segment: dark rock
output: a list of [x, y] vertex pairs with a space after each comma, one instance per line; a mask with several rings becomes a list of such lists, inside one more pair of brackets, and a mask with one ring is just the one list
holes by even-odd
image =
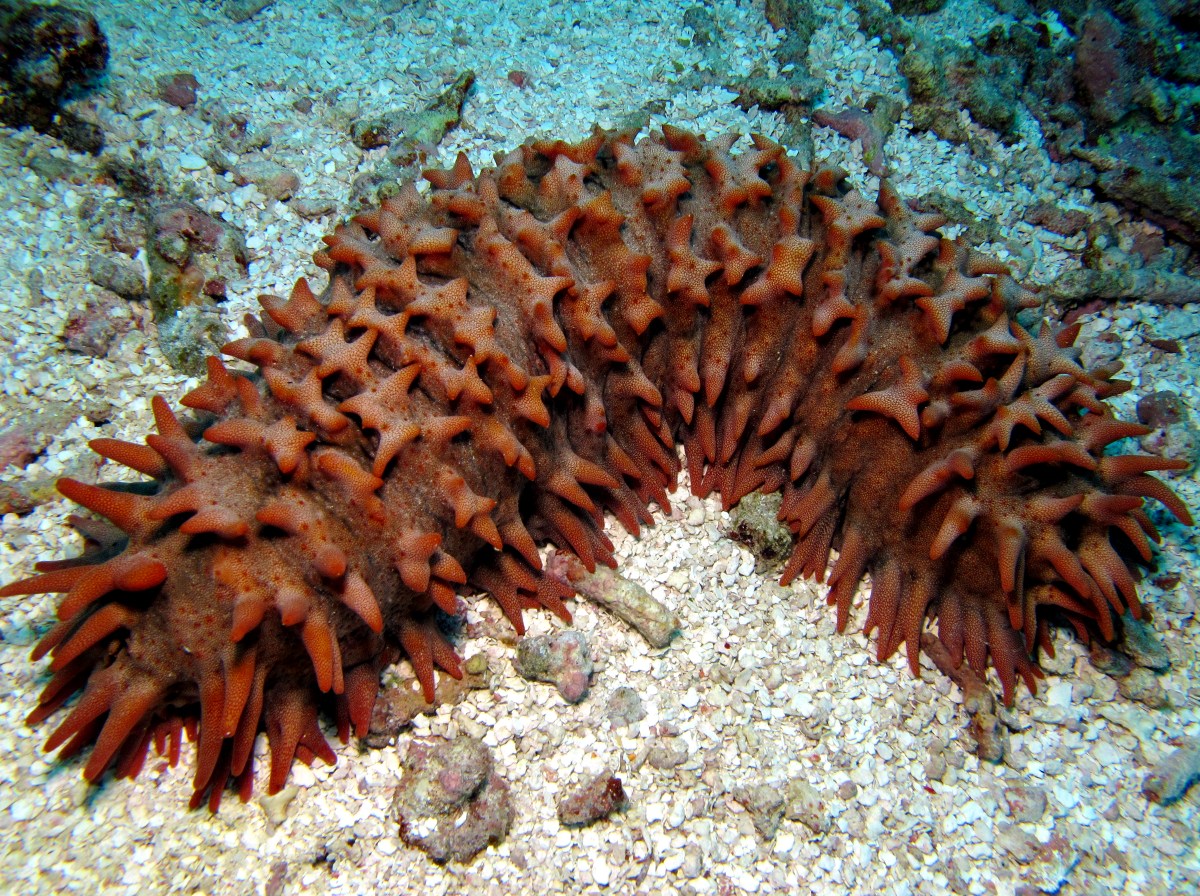
[[810, 0], [766, 0], [765, 9], [767, 19], [773, 27], [785, 32], [784, 42], [777, 52], [780, 58], [800, 65], [804, 62], [812, 36], [820, 21], [814, 13]]
[[101, 127], [62, 107], [64, 103], [94, 85], [104, 73], [108, 58], [108, 42], [91, 12], [68, 6], [46, 6], [14, 0], [4, 0], [0, 5], [0, 121], [12, 127], [30, 127], [61, 140], [73, 149], [95, 153], [102, 148], [104, 140]]
[[564, 798], [558, 805], [558, 815], [560, 823], [569, 826], [586, 826], [608, 817], [615, 812], [624, 809], [628, 801], [620, 779], [605, 771], [582, 788]]
[[891, 6], [895, 13], [906, 16], [929, 14], [941, 10], [946, 4], [946, 0], [891, 0]]
[[[913, 101], [910, 111], [915, 126], [956, 142], [969, 142], [973, 133], [958, 117], [964, 107], [975, 124], [992, 130], [1007, 142], [1020, 138], [1017, 126], [1023, 112], [1037, 118], [1052, 158], [1062, 164], [1084, 161], [1075, 180], [1193, 243], [1200, 241], [1200, 183], [1192, 176], [1200, 163], [1200, 119], [1194, 97], [1200, 86], [1200, 61], [1191, 20], [1178, 14], [1179, 4], [1168, 0], [1106, 4], [1039, 1], [986, 4], [1004, 12], [964, 40], [950, 37], [905, 16], [921, 14], [938, 3], [921, 0], [852, 0], [864, 30], [894, 50]], [[1065, 27], [1051, 29], [1049, 15]]]
[[691, 6], [684, 11], [682, 18], [683, 25], [691, 29], [693, 33], [693, 40], [696, 45], [702, 47], [709, 47], [720, 38], [720, 31], [716, 21], [711, 12], [703, 6]]
[[1099, 671], [1112, 677], [1119, 678], [1127, 675], [1135, 668], [1133, 662], [1126, 654], [1097, 643], [1093, 645], [1089, 657], [1090, 662]]

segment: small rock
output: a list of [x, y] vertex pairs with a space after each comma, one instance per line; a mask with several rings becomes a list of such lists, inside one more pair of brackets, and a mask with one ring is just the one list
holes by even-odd
[[858, 787], [853, 781], [847, 780], [839, 785], [837, 793], [840, 800], [847, 802], [854, 800], [858, 793]]
[[176, 370], [191, 375], [200, 376], [206, 369], [206, 357], [220, 354], [220, 348], [227, 340], [227, 331], [219, 315], [214, 311], [193, 304], [179, 309], [174, 316], [159, 323], [159, 346], [164, 356]]
[[631, 687], [624, 686], [616, 689], [610, 697], [607, 710], [609, 719], [615, 727], [631, 725], [645, 718], [646, 712], [639, 694]]
[[1141, 666], [1156, 672], [1164, 672], [1170, 669], [1170, 657], [1160, 636], [1151, 625], [1126, 613], [1122, 618], [1124, 635], [1123, 646], [1134, 662]]
[[1036, 822], [1042, 818], [1047, 808], [1047, 793], [1043, 787], [1033, 786], [1015, 786], [1007, 789], [1004, 794], [1008, 806], [1009, 814], [1018, 822]]
[[108, 290], [99, 290], [98, 294], [88, 299], [83, 307], [71, 313], [64, 328], [62, 336], [67, 348], [71, 351], [96, 357], [104, 357], [117, 337], [132, 328], [132, 320], [128, 309], [121, 298]]
[[152, 238], [147, 249], [147, 261], [150, 271], [149, 300], [159, 326], [187, 306], [210, 306], [213, 301], [225, 298], [228, 283], [245, 275], [247, 264], [245, 245], [238, 230], [187, 202], [171, 202], [158, 207], [151, 218]]
[[437, 677], [434, 702], [426, 702], [422, 691], [415, 679], [400, 682], [381, 688], [374, 704], [367, 734], [363, 739], [367, 746], [378, 748], [388, 746], [402, 730], [409, 726], [418, 715], [434, 715], [441, 706], [452, 706], [461, 702], [469, 691], [487, 688], [487, 664], [485, 654], [475, 654], [463, 663], [463, 678], [458, 680], [444, 674]]
[[1091, 222], [1087, 213], [1078, 209], [1064, 210], [1053, 202], [1043, 201], [1035, 204], [1026, 212], [1025, 220], [1032, 224], [1039, 225], [1052, 232], [1065, 236], [1073, 236], [1083, 230]]
[[435, 147], [450, 129], [458, 124], [465, 99], [475, 79], [474, 71], [465, 71], [426, 107], [415, 112], [394, 110], [373, 117], [352, 122], [350, 128], [351, 137], [361, 148], [370, 149], [390, 144], [389, 157], [394, 164], [402, 167], [413, 162], [428, 148]]
[[929, 757], [926, 761], [924, 767], [924, 772], [928, 780], [935, 781], [941, 781], [945, 775], [947, 770], [947, 762], [945, 756], [940, 752]]
[[687, 760], [689, 754], [685, 748], [677, 745], [675, 739], [657, 740], [650, 748], [647, 754], [647, 762], [654, 768], [661, 770], [673, 769]]
[[490, 843], [499, 843], [508, 831], [513, 815], [508, 785], [494, 772], [491, 753], [481, 742], [462, 735], [450, 742], [413, 741], [403, 761], [404, 774], [394, 793], [392, 812], [399, 822], [403, 841], [425, 851], [438, 863], [470, 860]]
[[1154, 328], [1155, 336], [1166, 339], [1184, 340], [1200, 334], [1200, 315], [1187, 311], [1182, 308], [1169, 308], [1159, 319]]
[[1090, 661], [1097, 670], [1112, 677], [1122, 677], [1128, 675], [1134, 668], [1133, 661], [1125, 654], [1097, 643], [1093, 646], [1089, 656]]
[[727, 531], [732, 539], [746, 546], [757, 560], [761, 561], [765, 569], [774, 567], [785, 561], [791, 555], [793, 536], [788, 527], [779, 521], [778, 517], [783, 495], [778, 492], [768, 495], [755, 492], [746, 496], [729, 512], [730, 525]]
[[315, 219], [333, 213], [336, 209], [336, 205], [332, 200], [324, 199], [296, 199], [290, 203], [290, 208], [299, 216], [308, 220]]
[[222, 110], [213, 120], [213, 126], [217, 135], [218, 145], [229, 152], [239, 155], [264, 148], [271, 143], [271, 135], [269, 131], [250, 127], [249, 117], [242, 113], [230, 112]]
[[971, 722], [969, 728], [977, 743], [976, 754], [980, 760], [996, 763], [1002, 762], [1008, 747], [1009, 731], [992, 712], [980, 712], [971, 716]]
[[1136, 668], [1129, 675], [1117, 681], [1120, 693], [1128, 699], [1140, 703], [1154, 709], [1161, 709], [1169, 706], [1169, 701], [1165, 692], [1154, 673], [1146, 668]]
[[274, 795], [261, 795], [258, 800], [270, 824], [275, 825], [281, 824], [286, 819], [288, 806], [299, 792], [299, 788], [294, 785], [288, 785]]
[[142, 213], [127, 202], [116, 200], [110, 200], [80, 207], [80, 216], [87, 224], [92, 235], [113, 250], [131, 258], [144, 247], [146, 239], [146, 220]]
[[1152, 802], [1168, 805], [1179, 799], [1196, 780], [1200, 780], [1200, 737], [1185, 737], [1180, 739], [1180, 746], [1154, 767], [1151, 773], [1145, 780], [1142, 793]]
[[300, 187], [300, 179], [294, 172], [271, 160], [260, 159], [247, 161], [237, 164], [232, 170], [234, 182], [240, 186], [252, 183], [267, 197], [282, 201], [291, 198]]
[[272, 864], [270, 871], [270, 875], [264, 886], [264, 896], [280, 896], [284, 891], [288, 866], [287, 861], [280, 861]]
[[567, 578], [580, 595], [605, 608], [633, 627], [655, 648], [666, 647], [679, 631], [679, 621], [674, 614], [639, 585], [602, 566], [590, 574], [577, 558], [556, 552], [548, 563], [548, 570]]
[[229, 0], [225, 5], [225, 12], [228, 18], [235, 23], [241, 23], [247, 21], [258, 13], [273, 4], [274, 0]]
[[143, 297], [146, 292], [146, 281], [143, 269], [136, 261], [123, 257], [115, 259], [100, 255], [92, 255], [88, 261], [88, 275], [92, 282], [126, 299], [135, 300]]
[[1138, 421], [1147, 426], [1158, 428], [1177, 423], [1184, 419], [1186, 410], [1178, 393], [1162, 390], [1143, 397], [1137, 402], [1136, 411]]
[[815, 833], [823, 833], [829, 829], [830, 821], [826, 805], [822, 797], [812, 785], [802, 779], [789, 780], [784, 799], [784, 814], [790, 820], [801, 822]]
[[61, 434], [74, 419], [76, 409], [58, 409], [51, 406], [42, 405], [35, 409], [23, 410], [14, 409], [0, 431], [0, 471], [10, 466], [21, 470], [43, 452], [54, 438]]
[[1071, 873], [1079, 863], [1082, 853], [1066, 838], [1056, 833], [1045, 843], [1037, 843], [1028, 868], [1023, 875], [1025, 882], [1036, 887], [1043, 893], [1051, 894], [1060, 892]]
[[518, 674], [527, 679], [555, 684], [565, 700], [570, 703], [578, 703], [586, 696], [590, 687], [593, 665], [586, 636], [576, 631], [563, 631], [556, 634], [523, 638], [519, 643], [514, 665]]
[[581, 789], [569, 795], [559, 802], [557, 810], [560, 823], [569, 826], [584, 826], [592, 824], [626, 807], [628, 801], [621, 780], [606, 770]]
[[784, 796], [780, 787], [776, 785], [761, 784], [738, 789], [733, 796], [748, 812], [756, 830], [765, 840], [770, 840], [775, 836], [784, 814]]
[[157, 84], [159, 98], [165, 103], [181, 108], [189, 108], [197, 102], [197, 91], [200, 85], [194, 75], [190, 73], [177, 73], [172, 75], [163, 76], [158, 79]]
[[181, 154], [179, 162], [180, 168], [185, 171], [199, 171], [203, 170], [209, 166], [208, 161], [201, 156], [190, 152], [185, 152]]

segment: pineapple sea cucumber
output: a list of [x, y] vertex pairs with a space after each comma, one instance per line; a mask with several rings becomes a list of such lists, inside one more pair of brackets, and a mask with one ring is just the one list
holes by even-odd
[[523, 608], [542, 605], [569, 620], [570, 585], [543, 567], [537, 546], [550, 541], [588, 566], [614, 563], [606, 513], [635, 533], [667, 502], [685, 459], [692, 490], [732, 505], [754, 490], [783, 493], [779, 516], [795, 535], [782, 578], [826, 578], [841, 630], [862, 577], [872, 579], [865, 630], [875, 632], [881, 659], [904, 644], [913, 671], [927, 618], [956, 664], [995, 668], [1009, 702], [1020, 677], [1033, 689], [1050, 620], [1067, 619], [1081, 634], [1113, 639], [1121, 613], [1141, 613], [1134, 582], [1158, 535], [1142, 504], [1150, 497], [1190, 524], [1188, 510], [1151, 472], [1185, 465], [1156, 457], [1105, 455], [1107, 444], [1148, 430], [1115, 418], [1104, 400], [1128, 387], [1108, 368], [1084, 370], [1072, 345], [1079, 328], [1026, 330], [1015, 315], [1037, 303], [999, 263], [937, 233], [943, 218], [915, 211], [885, 182], [874, 200], [849, 187], [840, 169], [801, 169], [778, 145], [758, 136], [738, 155], [731, 137], [708, 141], [673, 127], [647, 137], [597, 132], [583, 142], [530, 141], [476, 177], [462, 156], [451, 170], [428, 172], [428, 196], [411, 186], [336, 230], [315, 258], [330, 280], [319, 297], [302, 279], [287, 299], [262, 296], [263, 317], [223, 351], [249, 368], [208, 360], [208, 380], [182, 400], [193, 413], [181, 421], [161, 398], [153, 402], [158, 431], [141, 444], [98, 438], [95, 451], [148, 477], [137, 487], [61, 481], [60, 491], [117, 527], [80, 559], [42, 563], [39, 574], [3, 588], [2, 595], [64, 592], [56, 625], [33, 651], [54, 673], [29, 721], [40, 724], [82, 691], [46, 744], [69, 755], [91, 747], [84, 776], [137, 775], [151, 745], [177, 759], [185, 728], [197, 740], [193, 802], [216, 807], [230, 777], [249, 794], [254, 740], [265, 729], [271, 748], [270, 791], [282, 788], [294, 759], [335, 758], [317, 723], [323, 708], [334, 712], [342, 738], [366, 731], [384, 667], [404, 654], [432, 700], [435, 668], [461, 675], [453, 647], [437, 629], [436, 612], [455, 613], [459, 593], [489, 592], [520, 633]]

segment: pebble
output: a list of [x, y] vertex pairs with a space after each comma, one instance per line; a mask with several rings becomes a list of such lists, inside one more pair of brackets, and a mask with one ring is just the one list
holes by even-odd
[[583, 826], [593, 824], [626, 807], [628, 800], [620, 778], [616, 777], [609, 771], [604, 771], [583, 787], [568, 795], [559, 802], [557, 812], [560, 823], [569, 826]]
[[179, 158], [179, 165], [182, 170], [189, 171], [198, 171], [203, 170], [208, 167], [208, 162], [202, 157], [194, 153], [188, 152], [183, 152]]
[[278, 200], [290, 199], [300, 187], [300, 179], [296, 173], [273, 161], [265, 159], [258, 159], [238, 163], [233, 169], [233, 179], [235, 184], [242, 186], [253, 183], [265, 197]]
[[1188, 737], [1182, 739], [1181, 745], [1158, 763], [1146, 778], [1143, 787], [1143, 792], [1148, 799], [1167, 806], [1179, 799], [1195, 781], [1200, 780], [1200, 737]]
[[1143, 620], [1136, 619], [1129, 613], [1122, 617], [1124, 633], [1123, 647], [1130, 656], [1138, 665], [1157, 672], [1166, 672], [1170, 667], [1170, 658], [1161, 636], [1152, 626]]
[[588, 693], [594, 668], [587, 639], [582, 633], [575, 631], [564, 631], [555, 634], [524, 638], [519, 642], [516, 656], [513, 661], [517, 673], [527, 679], [555, 684], [563, 698], [569, 703], [579, 703]]
[[788, 819], [802, 823], [815, 833], [822, 833], [829, 829], [830, 823], [829, 813], [824, 800], [813, 786], [802, 779], [793, 779], [788, 783], [785, 795], [785, 814]]
[[1169, 700], [1156, 675], [1147, 668], [1136, 668], [1127, 676], [1118, 680], [1118, 688], [1121, 694], [1128, 699], [1141, 703], [1153, 709], [1162, 709], [1169, 705]]
[[640, 721], [646, 717], [646, 711], [638, 693], [631, 687], [623, 686], [616, 689], [610, 697], [607, 710], [608, 716], [614, 726], [628, 726]]
[[1047, 794], [1043, 787], [1022, 785], [1008, 788], [1004, 794], [1010, 815], [1018, 822], [1034, 822], [1040, 820], [1044, 814], [1047, 806]]
[[742, 788], [734, 792], [734, 797], [748, 812], [759, 835], [765, 840], [771, 840], [775, 835], [784, 816], [784, 794], [778, 786], [763, 783]]

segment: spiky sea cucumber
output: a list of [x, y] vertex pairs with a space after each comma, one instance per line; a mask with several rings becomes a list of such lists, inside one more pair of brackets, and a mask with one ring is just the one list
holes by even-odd
[[435, 666], [459, 676], [457, 656], [434, 622], [437, 609], [454, 614], [459, 592], [488, 591], [520, 633], [523, 608], [542, 605], [568, 620], [569, 584], [543, 569], [538, 544], [552, 542], [590, 567], [614, 562], [605, 513], [636, 534], [678, 480], [682, 444], [693, 492], [718, 493], [728, 507], [755, 490], [783, 492], [780, 516], [796, 538], [782, 578], [824, 577], [835, 548], [828, 593], [843, 630], [860, 579], [872, 577], [866, 631], [875, 631], [881, 659], [903, 644], [915, 673], [923, 624], [931, 617], [955, 665], [994, 666], [1010, 702], [1019, 676], [1035, 688], [1035, 651], [1054, 616], [1111, 640], [1119, 613], [1140, 611], [1134, 579], [1158, 535], [1142, 504], [1151, 497], [1190, 524], [1188, 510], [1150, 471], [1182, 467], [1172, 459], [1104, 455], [1105, 445], [1147, 430], [1115, 418], [1103, 400], [1128, 388], [1109, 368], [1085, 372], [1071, 347], [1079, 329], [1027, 331], [1015, 313], [1036, 304], [999, 263], [937, 233], [942, 217], [913, 211], [885, 181], [875, 202], [848, 186], [840, 169], [804, 170], [765, 137], [735, 156], [732, 136], [710, 141], [672, 127], [645, 138], [600, 132], [581, 142], [531, 141], [476, 177], [462, 156], [451, 170], [429, 172], [427, 197], [412, 186], [335, 230], [315, 257], [330, 279], [320, 298], [301, 279], [287, 299], [262, 296], [263, 316], [223, 351], [257, 370], [242, 373], [210, 358], [207, 381], [182, 399], [197, 417], [182, 423], [161, 398], [152, 402], [158, 430], [143, 445], [98, 438], [94, 450], [149, 477], [140, 487], [61, 481], [59, 490], [121, 530], [83, 558], [42, 564], [40, 574], [5, 587], [0, 595], [64, 592], [56, 624], [34, 649], [35, 660], [50, 653], [52, 676], [29, 720], [38, 724], [83, 691], [45, 746], [71, 755], [92, 745], [84, 776], [137, 775], [151, 745], [177, 759], [185, 726], [197, 739], [193, 804], [217, 805], [229, 777], [250, 793], [254, 739], [265, 728], [271, 749], [270, 792], [282, 788], [294, 759], [335, 758], [317, 723], [321, 708], [333, 708], [342, 738], [367, 729], [383, 666], [406, 654], [431, 700]]

